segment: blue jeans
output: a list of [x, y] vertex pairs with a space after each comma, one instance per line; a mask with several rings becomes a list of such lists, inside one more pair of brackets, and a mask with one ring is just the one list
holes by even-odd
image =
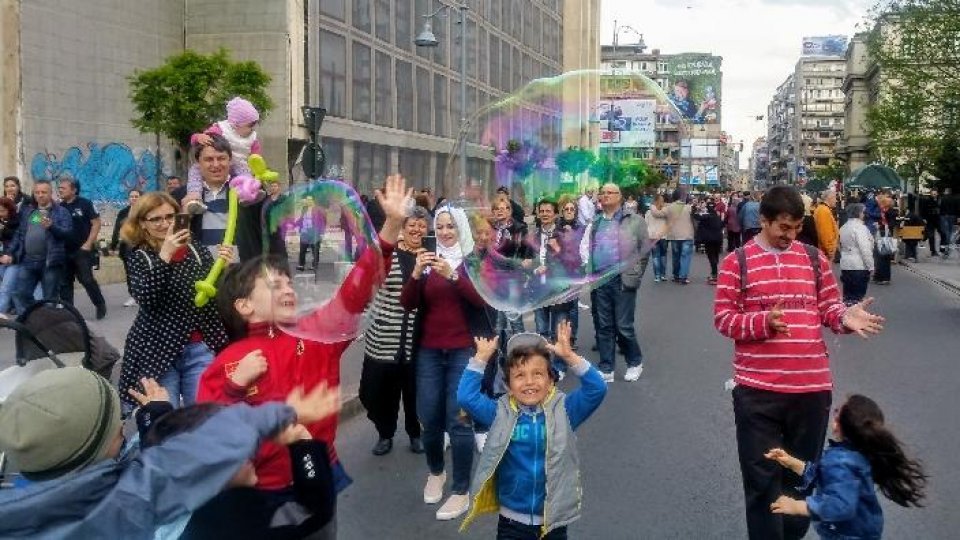
[[[953, 231], [957, 220], [957, 216], [949, 215], [940, 215], [940, 232], [942, 240], [942, 244], [945, 244], [946, 248], [946, 254], [949, 255], [952, 247], [951, 243]], [[943, 246], [941, 246], [941, 250], [943, 250]]]
[[614, 369], [616, 344], [619, 343], [628, 367], [640, 366], [642, 362], [642, 354], [634, 326], [637, 290], [623, 288], [620, 276], [617, 276], [591, 292], [592, 302], [597, 311], [598, 326], [596, 332], [596, 341], [600, 359], [598, 365], [599, 370], [606, 373], [612, 373]]
[[182, 400], [182, 406], [193, 405], [196, 401], [200, 377], [212, 361], [214, 357], [213, 353], [204, 342], [197, 342], [188, 344], [169, 370], [158, 379], [158, 383], [168, 391], [171, 401], [176, 407]]
[[688, 279], [691, 261], [694, 245], [694, 240], [671, 240], [672, 260], [672, 273], [674, 279]]
[[23, 313], [27, 307], [34, 303], [34, 291], [38, 284], [42, 285], [43, 299], [50, 300], [58, 300], [60, 286], [65, 270], [63, 265], [47, 266], [45, 261], [27, 261], [21, 263], [13, 300], [14, 305], [18, 313]]
[[445, 470], [443, 431], [448, 433], [451, 441], [453, 470], [451, 491], [455, 494], [466, 494], [469, 490], [470, 477], [473, 459], [474, 433], [470, 418], [461, 412], [457, 399], [457, 391], [462, 374], [475, 351], [472, 347], [448, 350], [424, 348], [420, 349], [416, 359], [417, 412], [422, 428], [422, 440], [430, 473], [437, 476]]
[[651, 250], [651, 259], [654, 271], [655, 278], [665, 279], [666, 274], [667, 247], [669, 242], [668, 240], [661, 239], [656, 242]]
[[19, 265], [13, 264], [8, 265], [0, 265], [0, 295], [0, 313], [10, 313], [13, 303], [13, 298], [15, 293], [20, 269]]

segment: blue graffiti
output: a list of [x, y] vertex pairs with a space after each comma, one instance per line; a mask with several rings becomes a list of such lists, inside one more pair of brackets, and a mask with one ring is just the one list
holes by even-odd
[[162, 171], [162, 158], [149, 150], [143, 150], [137, 158], [131, 149], [122, 143], [112, 142], [102, 146], [94, 141], [86, 144], [88, 151], [85, 157], [80, 147], [71, 147], [58, 159], [55, 154], [41, 152], [34, 155], [30, 165], [30, 172], [33, 179], [55, 181], [63, 174], [69, 174], [79, 181], [83, 196], [95, 202], [116, 205], [126, 205], [128, 191], [135, 188], [145, 191], [158, 190], [158, 170]]

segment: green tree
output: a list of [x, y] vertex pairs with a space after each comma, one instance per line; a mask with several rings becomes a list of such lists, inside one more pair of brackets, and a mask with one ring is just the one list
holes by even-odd
[[955, 192], [960, 191], [960, 142], [956, 134], [950, 134], [943, 142], [939, 153], [934, 164], [933, 174], [938, 178], [938, 183], [937, 187], [941, 189], [948, 187], [952, 188]]
[[162, 66], [148, 70], [138, 70], [128, 77], [130, 97], [137, 115], [131, 122], [140, 132], [162, 135], [181, 148], [181, 156], [186, 157], [190, 135], [202, 130], [215, 121], [224, 118], [226, 102], [234, 96], [240, 96], [254, 103], [263, 119], [274, 106], [266, 90], [271, 79], [257, 63], [250, 61], [233, 62], [224, 48], [208, 56], [189, 50], [168, 58]]

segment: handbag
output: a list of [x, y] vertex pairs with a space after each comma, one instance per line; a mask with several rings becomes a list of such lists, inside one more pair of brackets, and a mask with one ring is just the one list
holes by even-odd
[[897, 238], [890, 236], [879, 236], [876, 241], [877, 251], [880, 255], [888, 256], [893, 255], [897, 252], [898, 246], [898, 242]]

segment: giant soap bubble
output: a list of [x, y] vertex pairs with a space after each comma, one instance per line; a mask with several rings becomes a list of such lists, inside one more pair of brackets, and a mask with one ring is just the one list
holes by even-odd
[[294, 186], [280, 203], [270, 207], [266, 221], [268, 232], [285, 242], [290, 253], [297, 255], [297, 265], [291, 272], [291, 284], [296, 298], [291, 298], [281, 287], [274, 290], [274, 307], [279, 327], [289, 334], [306, 339], [327, 343], [343, 342], [357, 337], [361, 330], [364, 310], [385, 277], [383, 258], [377, 235], [359, 197], [352, 187], [340, 181], [320, 179]]
[[[473, 285], [489, 304], [502, 312], [519, 313], [576, 299], [582, 292], [639, 263], [639, 250], [633, 250], [608, 232], [595, 236], [563, 208], [576, 208], [580, 195], [587, 191], [596, 193], [604, 184], [615, 184], [624, 198], [631, 194], [639, 200], [654, 178], [662, 179], [680, 168], [655, 173], [645, 160], [672, 144], [678, 161], [680, 137], [686, 126], [677, 106], [655, 82], [639, 73], [613, 74], [596, 71], [577, 71], [555, 77], [535, 80], [514, 93], [478, 110], [458, 139], [469, 151], [467, 180], [460, 181], [458, 155], [447, 162], [444, 190], [468, 215], [475, 248], [464, 260]], [[497, 199], [497, 188], [510, 190], [508, 198], [524, 206], [528, 214], [523, 222], [511, 217], [511, 202]]]

